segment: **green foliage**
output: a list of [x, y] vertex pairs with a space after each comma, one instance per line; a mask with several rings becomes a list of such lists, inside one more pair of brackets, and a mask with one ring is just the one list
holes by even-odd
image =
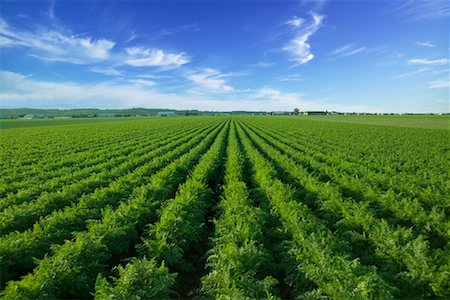
[[[212, 129], [208, 129], [203, 133], [199, 134], [193, 139], [189, 136], [174, 140], [138, 158], [131, 159], [126, 163], [126, 174], [104, 188], [96, 189], [91, 195], [84, 195], [79, 198], [77, 204], [58, 211], [53, 211], [51, 215], [40, 219], [33, 227], [23, 232], [13, 232], [0, 238], [0, 264], [2, 285], [17, 272], [31, 269], [34, 264], [33, 258], [42, 258], [48, 250], [51, 244], [60, 243], [71, 236], [71, 232], [85, 228], [87, 220], [99, 219], [102, 215], [102, 209], [107, 206], [117, 207], [122, 199], [143, 191], [135, 188], [140, 184], [145, 184], [149, 180], [148, 175], [164, 167], [164, 165], [188, 151], [190, 147], [210, 133]], [[127, 169], [145, 162], [149, 162], [140, 166], [133, 172]], [[197, 129], [192, 134], [198, 134]], [[160, 142], [154, 145], [159, 146]]]
[[125, 268], [121, 266], [118, 267], [119, 274], [119, 278], [112, 278], [114, 284], [109, 283], [104, 277], [99, 274], [97, 278], [95, 289], [95, 299], [102, 300], [126, 300], [130, 299], [134, 300], [145, 299], [166, 299], [171, 297], [171, 287], [175, 282], [175, 278], [176, 274], [170, 274], [168, 268], [162, 263], [159, 267], [155, 260], [149, 260], [144, 258], [141, 260], [134, 260], [126, 265]]
[[[21, 281], [10, 281], [4, 292], [5, 297], [14, 297], [18, 298], [22, 295], [30, 294], [36, 297], [43, 294], [62, 298], [77, 295], [87, 297], [93, 288], [93, 281], [98, 274], [106, 271], [105, 264], [110, 257], [122, 254], [137, 240], [137, 231], [145, 226], [145, 221], [154, 218], [156, 208], [173, 193], [183, 176], [196, 161], [198, 156], [208, 148], [216, 134], [223, 126], [223, 124], [209, 133], [208, 137], [201, 142], [187, 153], [170, 163], [163, 169], [152, 176], [149, 184], [140, 187], [138, 191], [134, 193], [134, 197], [126, 202], [122, 202], [115, 211], [107, 209], [103, 211], [103, 220], [89, 223], [88, 230], [77, 234], [75, 240], [66, 242], [61, 248], [57, 248], [53, 255], [42, 260], [34, 271], [26, 276]], [[84, 259], [93, 254], [95, 258]]]
[[446, 299], [450, 297], [450, 211], [448, 130], [432, 125], [431, 116], [384, 116], [380, 118], [356, 116], [318, 117], [228, 117], [126, 120], [44, 127], [0, 129], [0, 174], [0, 286], [3, 299], [56, 299], [63, 298], [150, 299], [190, 297], [228, 299], [271, 299], [286, 298], [309, 299]]
[[[336, 299], [343, 299], [392, 298], [393, 287], [389, 286], [373, 269], [364, 267], [356, 260], [351, 260], [344, 254], [340, 253], [339, 242], [331, 234], [309, 210], [305, 205], [294, 200], [294, 192], [292, 188], [282, 183], [277, 177], [276, 171], [271, 165], [257, 150], [240, 127], [239, 134], [255, 169], [255, 178], [270, 200], [273, 209], [280, 218], [282, 224], [291, 235], [293, 240], [291, 252], [297, 259], [300, 271], [304, 273], [306, 277], [316, 283], [326, 293]], [[347, 283], [342, 286], [342, 282]]]
[[249, 195], [246, 185], [243, 181], [243, 157], [237, 142], [236, 129], [233, 123], [230, 135], [227, 153], [227, 159], [224, 192], [224, 199], [219, 203], [222, 213], [221, 218], [216, 221], [216, 236], [214, 240], [214, 248], [210, 250], [208, 260], [209, 274], [202, 279], [202, 289], [209, 297], [223, 299], [237, 299], [274, 298], [274, 286], [279, 282], [269, 275], [270, 255], [262, 246], [259, 241], [263, 239], [262, 227], [264, 223], [263, 216], [258, 208], [251, 206], [249, 199]]
[[[185, 183], [180, 186], [175, 198], [170, 200], [162, 208], [160, 220], [150, 229], [148, 238], [144, 239], [144, 244], [141, 250], [145, 256], [151, 257], [160, 261], [165, 261], [170, 268], [184, 271], [193, 269], [193, 266], [186, 262], [184, 256], [187, 250], [196, 251], [200, 250], [195, 246], [205, 243], [206, 239], [206, 231], [204, 225], [206, 212], [209, 205], [208, 201], [212, 197], [212, 192], [207, 185], [213, 178], [219, 167], [220, 158], [223, 146], [225, 142], [227, 130], [223, 129], [218, 135], [215, 141], [206, 154], [202, 156], [198, 163]], [[120, 278], [128, 278], [133, 276], [135, 269], [131, 267], [121, 271]], [[130, 296], [139, 293], [139, 286], [129, 288]], [[141, 260], [136, 260], [129, 264], [145, 264], [145, 257]], [[137, 287], [137, 291], [132, 289]], [[166, 288], [170, 288], [169, 284]]]

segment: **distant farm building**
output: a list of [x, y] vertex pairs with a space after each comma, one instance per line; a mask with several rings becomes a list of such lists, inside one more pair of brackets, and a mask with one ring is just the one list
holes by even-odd
[[157, 113], [157, 115], [162, 117], [164, 116], [168, 117], [166, 116], [173, 116], [176, 114], [172, 111], [161, 111]]
[[304, 110], [303, 115], [326, 115], [329, 113], [326, 111], [305, 111]]
[[292, 113], [285, 111], [275, 111], [273, 112], [269, 113], [272, 115], [289, 115]]

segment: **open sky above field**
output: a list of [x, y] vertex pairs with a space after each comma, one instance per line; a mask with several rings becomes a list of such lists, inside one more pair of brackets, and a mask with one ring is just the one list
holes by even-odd
[[327, 110], [369, 112], [449, 112], [449, 5], [447, 1], [251, 1], [7, 1], [2, 1], [0, 24], [0, 48], [1, 52], [0, 95], [1, 107], [63, 108], [92, 107], [104, 108], [157, 107], [179, 109], [222, 110], [292, 110], [297, 107], [301, 110]]

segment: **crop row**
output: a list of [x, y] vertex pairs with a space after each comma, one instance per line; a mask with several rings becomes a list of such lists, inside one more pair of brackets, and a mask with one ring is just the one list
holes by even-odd
[[[75, 133], [75, 127], [48, 129], [49, 138], [37, 151], [31, 146], [25, 147], [31, 158], [21, 155], [8, 167], [21, 170], [7, 180], [30, 175], [29, 186], [17, 184], [0, 203], [0, 262], [2, 297], [6, 299], [90, 298], [103, 299], [205, 298], [236, 299], [326, 299], [448, 298], [450, 287], [450, 225], [445, 186], [449, 176], [440, 172], [446, 167], [444, 143], [434, 140], [443, 134], [442, 130], [424, 130], [310, 121], [292, 118], [216, 117], [129, 121], [117, 124], [119, 129], [116, 135], [112, 125], [80, 126], [80, 136], [69, 138], [76, 142], [97, 128], [112, 139], [101, 138], [101, 142], [90, 149], [88, 141], [78, 147], [54, 140], [65, 132]], [[38, 174], [44, 162], [60, 171]], [[47, 130], [36, 129], [37, 135], [29, 140], [34, 144]], [[422, 154], [433, 160], [428, 169]], [[418, 144], [427, 132], [427, 145]], [[75, 164], [64, 166], [64, 158]], [[33, 166], [34, 170], [27, 173], [26, 166]], [[84, 162], [75, 162], [76, 157], [83, 158]], [[430, 190], [437, 193], [427, 198]], [[427, 176], [433, 177], [419, 184]], [[410, 152], [416, 146], [417, 153]]]
[[[82, 195], [88, 196], [97, 188], [105, 187], [113, 180], [121, 177], [130, 172], [155, 156], [154, 150], [156, 154], [163, 153], [160, 148], [165, 146], [168, 140], [166, 136], [155, 140], [148, 146], [129, 153], [126, 156], [118, 157], [118, 163], [114, 160], [102, 166], [102, 172], [92, 174], [88, 177], [66, 186], [61, 190], [56, 190], [50, 193], [46, 193], [30, 202], [26, 202], [19, 205], [11, 205], [0, 213], [0, 232], [5, 234], [13, 230], [22, 230], [27, 228], [33, 224], [38, 218], [46, 215], [55, 210], [77, 202]], [[167, 136], [176, 140], [180, 135]], [[191, 133], [185, 131], [184, 134]], [[194, 133], [198, 132], [199, 130], [194, 131]]]
[[166, 146], [154, 150], [151, 157], [146, 162], [133, 172], [119, 178], [106, 187], [95, 190], [93, 194], [82, 196], [76, 203], [61, 210], [57, 210], [46, 217], [42, 218], [29, 229], [23, 232], [14, 231], [0, 238], [0, 269], [2, 273], [1, 278], [3, 282], [27, 271], [35, 265], [33, 257], [41, 258], [48, 252], [51, 245], [60, 243], [71, 236], [72, 232], [85, 229], [87, 220], [97, 219], [101, 217], [103, 209], [108, 206], [115, 207], [132, 195], [136, 193], [139, 187], [147, 183], [153, 174], [178, 157], [186, 152], [213, 130], [217, 125], [200, 133], [194, 133], [178, 140], [170, 141]]
[[41, 260], [33, 272], [25, 276], [19, 281], [13, 281], [9, 282], [3, 294], [6, 299], [14, 299], [28, 297], [39, 299], [51, 297], [65, 298], [70, 297], [88, 297], [98, 273], [106, 272], [105, 263], [115, 256], [125, 253], [137, 240], [145, 224], [155, 217], [156, 209], [161, 206], [162, 202], [174, 193], [178, 184], [183, 180], [189, 170], [196, 162], [201, 154], [210, 146], [219, 130], [223, 129], [223, 125], [211, 132], [200, 143], [178, 158], [167, 163], [165, 167], [150, 177], [149, 183], [138, 188], [128, 200], [120, 203], [117, 209], [103, 208], [102, 217], [99, 221], [91, 221], [88, 225], [87, 230], [76, 234], [74, 238], [58, 247], [54, 247], [52, 255]]
[[[111, 137], [107, 143], [98, 143], [96, 140], [91, 142], [91, 147], [82, 150], [70, 151], [54, 156], [48, 153], [44, 156], [39, 158], [38, 162], [32, 165], [25, 165], [21, 167], [15, 167], [11, 170], [5, 169], [6, 174], [2, 178], [0, 182], [0, 195], [16, 191], [25, 185], [26, 186], [31, 184], [36, 185], [51, 178], [57, 178], [70, 172], [75, 169], [84, 169], [85, 166], [94, 164], [102, 156], [114, 154], [117, 149], [127, 148], [133, 145], [137, 146], [143, 143], [148, 143], [152, 138], [165, 136], [169, 133], [177, 130], [177, 126], [167, 128], [163, 127], [149, 132], [139, 132], [125, 136], [119, 135]], [[9, 160], [13, 159], [21, 161], [20, 157], [15, 153], [11, 153]], [[81, 138], [91, 139], [91, 137], [80, 134]], [[184, 126], [179, 126], [178, 130], [182, 131], [186, 129]], [[67, 142], [62, 136], [62, 145]], [[62, 130], [61, 135], [66, 132]]]
[[279, 217], [284, 229], [290, 234], [292, 241], [289, 252], [296, 258], [298, 264], [297, 269], [328, 295], [337, 299], [390, 298], [393, 289], [379, 276], [373, 268], [363, 266], [358, 260], [352, 260], [345, 250], [345, 244], [335, 237], [309, 209], [304, 203], [295, 200], [294, 191], [291, 187], [279, 180], [277, 172], [271, 164], [253, 145], [247, 133], [240, 128], [239, 135], [253, 165], [256, 179], [258, 183], [266, 194], [270, 202], [272, 208]]
[[366, 179], [371, 189], [377, 189], [384, 193], [394, 194], [396, 199], [400, 199], [405, 203], [416, 199], [428, 208], [441, 208], [450, 209], [449, 202], [444, 200], [450, 196], [449, 191], [445, 187], [446, 164], [442, 162], [442, 149], [445, 149], [446, 131], [415, 130], [398, 128], [387, 131], [373, 126], [358, 128], [345, 128], [315, 127], [299, 130], [298, 126], [289, 126], [284, 125], [282, 129], [269, 128], [266, 124], [255, 123], [266, 133], [271, 133], [279, 139], [293, 141], [298, 151], [303, 152], [317, 161], [333, 167], [333, 172], [349, 178]]
[[[349, 198], [344, 197], [336, 187], [329, 183], [325, 184], [312, 177], [308, 172], [288, 156], [284, 155], [276, 149], [270, 146], [267, 140], [263, 140], [253, 132], [252, 137], [257, 143], [257, 147], [261, 148], [271, 159], [275, 163], [288, 172], [290, 176], [315, 198], [310, 200], [311, 206], [318, 205], [322, 215], [325, 215], [325, 219], [339, 232], [353, 230], [357, 232], [362, 231], [367, 241], [374, 246], [377, 256], [391, 260], [393, 265], [399, 264], [405, 266], [416, 286], [420, 286], [424, 293], [427, 285], [437, 294], [443, 296], [446, 292], [446, 279], [448, 278], [449, 264], [446, 250], [431, 250], [428, 243], [422, 235], [414, 236], [410, 229], [405, 229], [401, 227], [394, 227], [384, 220], [376, 217], [367, 203], [359, 203]], [[400, 267], [393, 268], [399, 272], [405, 272]], [[291, 153], [294, 157], [296, 153]]]
[[[162, 206], [159, 220], [151, 226], [147, 236], [143, 239], [144, 243], [139, 250], [144, 257], [140, 259], [136, 258], [124, 267], [119, 267], [120, 276], [114, 279], [113, 284], [108, 283], [106, 279], [100, 276], [96, 284], [96, 298], [100, 299], [123, 298], [166, 298], [172, 294], [175, 282], [171, 280], [163, 280], [172, 272], [183, 273], [195, 270], [195, 266], [186, 258], [186, 253], [201, 253], [202, 247], [207, 241], [206, 215], [209, 207], [213, 204], [212, 199], [213, 193], [210, 184], [217, 176], [221, 163], [221, 159], [228, 132], [225, 128], [217, 137], [214, 143], [205, 155], [203, 155], [187, 180], [179, 187], [175, 198], [169, 200]], [[148, 282], [163, 282], [163, 285], [148, 284]], [[129, 282], [129, 278], [139, 278], [133, 282]], [[163, 260], [164, 264], [158, 267]], [[173, 274], [171, 278], [177, 278]]]

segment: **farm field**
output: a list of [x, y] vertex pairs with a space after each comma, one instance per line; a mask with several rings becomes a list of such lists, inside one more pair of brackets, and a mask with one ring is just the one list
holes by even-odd
[[129, 121], [133, 119], [140, 119], [138, 118], [121, 118], [115, 117], [113, 118], [65, 118], [43, 119], [33, 119], [29, 120], [19, 119], [6, 119], [0, 120], [0, 129], [22, 128], [29, 127], [59, 126], [62, 125], [85, 124], [93, 123], [114, 122]]
[[1, 299], [163, 299], [167, 298], [276, 299], [448, 299], [450, 295], [450, 243], [449, 116], [429, 117], [415, 116], [376, 119], [372, 116], [303, 117], [238, 116], [232, 117], [149, 118], [67, 124], [22, 125], [19, 121], [0, 128], [1, 145], [0, 162], [0, 259]]

